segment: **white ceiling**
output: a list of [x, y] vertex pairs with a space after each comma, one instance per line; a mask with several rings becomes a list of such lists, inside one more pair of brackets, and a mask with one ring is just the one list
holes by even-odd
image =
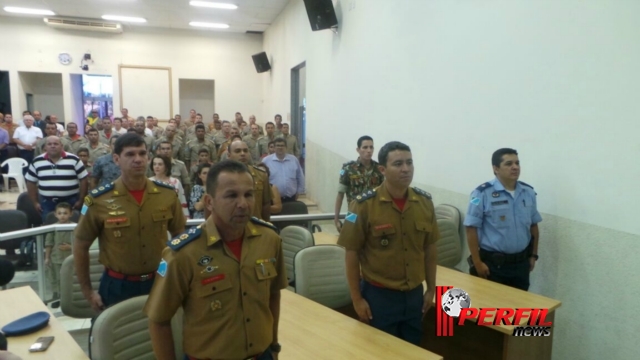
[[[45, 9], [55, 12], [56, 16], [101, 19], [101, 15], [114, 15], [138, 17], [144, 17], [148, 22], [141, 24], [123, 23], [125, 32], [129, 26], [134, 27], [157, 27], [191, 29], [201, 31], [232, 32], [264, 31], [284, 8], [290, 0], [207, 0], [214, 2], [232, 3], [239, 7], [235, 10], [230, 10], [195, 7], [189, 5], [189, 0], [0, 0], [0, 16], [39, 17], [43, 16], [11, 14], [1, 9], [6, 6]], [[227, 29], [202, 29], [189, 26], [190, 21], [224, 23], [231, 26]]]

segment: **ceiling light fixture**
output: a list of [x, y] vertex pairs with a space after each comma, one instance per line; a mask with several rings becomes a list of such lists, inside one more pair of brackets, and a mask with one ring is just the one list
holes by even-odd
[[199, 22], [190, 22], [189, 24], [190, 26], [199, 27], [212, 28], [225, 29], [230, 28], [228, 24], [215, 23]]
[[239, 7], [233, 4], [224, 3], [220, 3], [204, 1], [190, 1], [190, 5], [196, 7], [204, 7], [222, 9], [234, 10], [238, 8]]
[[6, 6], [8, 7], [3, 7], [6, 12], [23, 14], [38, 15], [47, 15], [52, 16], [56, 14], [53, 11], [42, 9], [23, 8], [19, 7], [12, 7]]
[[102, 19], [106, 20], [117, 21], [129, 22], [142, 23], [147, 23], [146, 19], [137, 17], [120, 16], [116, 15], [104, 15], [103, 14]]

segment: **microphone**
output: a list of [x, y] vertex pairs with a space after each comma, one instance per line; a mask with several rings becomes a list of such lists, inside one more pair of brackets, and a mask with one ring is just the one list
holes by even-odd
[[3, 286], [9, 283], [13, 278], [15, 273], [15, 269], [14, 268], [13, 263], [7, 260], [0, 259], [0, 286]]

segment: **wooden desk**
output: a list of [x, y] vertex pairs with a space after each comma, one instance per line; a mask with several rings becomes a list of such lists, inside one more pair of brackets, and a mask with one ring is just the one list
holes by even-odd
[[[71, 336], [63, 327], [52, 314], [48, 326], [34, 333], [27, 335], [7, 338], [9, 351], [25, 359], [88, 359], [88, 357]], [[0, 328], [13, 321], [37, 311], [45, 311], [50, 312], [39, 297], [29, 286], [2, 291], [0, 291]], [[47, 351], [39, 353], [29, 353], [28, 348], [41, 336], [54, 336], [55, 339]]]
[[279, 341], [282, 345], [282, 351], [278, 359], [284, 360], [293, 359], [367, 359], [439, 360], [443, 358], [418, 346], [410, 344], [324, 306], [305, 298], [290, 291], [283, 290], [282, 294], [279, 330]]
[[[512, 336], [514, 326], [478, 326], [471, 321], [467, 321], [464, 326], [458, 326], [454, 320], [454, 337], [436, 337], [436, 313], [433, 307], [425, 317], [424, 327], [425, 333], [422, 345], [431, 351], [441, 354], [447, 359], [500, 359], [504, 360], [551, 359], [552, 341], [554, 336], [544, 337], [516, 337]], [[471, 301], [471, 307], [478, 308], [549, 308], [549, 313], [545, 320], [553, 322], [556, 309], [562, 305], [560, 301], [510, 287], [483, 279], [455, 270], [444, 267], [438, 266], [436, 284], [440, 286], [451, 286], [465, 290], [469, 294]], [[525, 318], [520, 324], [524, 324], [529, 319]], [[552, 335], [555, 330], [552, 325]]]
[[315, 232], [314, 234], [313, 232], [314, 241], [315, 245], [321, 245], [330, 244], [334, 245], [337, 244], [338, 239], [338, 235], [322, 232]]

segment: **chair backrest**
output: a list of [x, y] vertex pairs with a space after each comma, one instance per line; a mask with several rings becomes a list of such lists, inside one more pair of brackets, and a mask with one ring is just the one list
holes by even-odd
[[436, 244], [438, 251], [438, 264], [447, 267], [452, 268], [460, 262], [462, 257], [462, 240], [464, 239], [460, 213], [458, 209], [452, 205], [442, 204], [435, 207], [436, 217], [440, 234], [440, 238]]
[[280, 236], [283, 242], [282, 244], [286, 271], [287, 271], [287, 278], [290, 284], [295, 281], [294, 266], [293, 264], [296, 253], [302, 249], [313, 246], [314, 242], [312, 234], [306, 228], [298, 226], [289, 226], [280, 231]]
[[[108, 308], [99, 315], [94, 322], [92, 330], [92, 337], [90, 341], [92, 360], [125, 360], [134, 359], [138, 360], [147, 359], [155, 359], [151, 342], [149, 331], [148, 319], [142, 310], [149, 296], [144, 295], [126, 300]], [[174, 317], [171, 322], [174, 341], [176, 359], [183, 359], [182, 340], [182, 311], [180, 310]]]
[[345, 256], [346, 252], [343, 247], [336, 245], [319, 245], [300, 250], [295, 256], [294, 263], [294, 268], [296, 280], [296, 293], [331, 308], [336, 308], [348, 305], [351, 301], [349, 287], [346, 276]]
[[[24, 212], [17, 210], [0, 210], [0, 233], [4, 233], [14, 231], [21, 230], [29, 228], [27, 221], [27, 216]], [[7, 240], [0, 242], [0, 249], [10, 250], [14, 250], [19, 248], [22, 241], [26, 239], [23, 238]]]
[[[84, 297], [74, 269], [74, 257], [71, 255], [65, 259], [61, 267], [60, 274], [60, 298], [61, 310], [65, 315], [76, 318], [92, 318], [98, 315], [91, 307], [89, 303]], [[89, 266], [90, 278], [93, 289], [98, 289], [101, 277], [104, 271], [104, 266], [99, 263], [99, 250], [89, 250], [90, 261]]]
[[16, 209], [21, 211], [25, 213], [27, 217], [27, 221], [28, 227], [36, 227], [42, 225], [42, 217], [37, 211], [27, 192], [24, 192], [19, 195], [17, 200]]
[[[305, 203], [298, 201], [294, 201], [290, 202], [284, 202], [282, 205], [282, 211], [278, 215], [301, 215], [308, 214], [308, 209]], [[278, 221], [273, 224], [281, 230], [289, 226], [299, 226], [307, 228], [310, 230], [310, 221], [283, 221], [285, 222]]]
[[8, 166], [8, 173], [22, 173], [22, 168], [29, 166], [27, 161], [23, 159], [18, 157], [15, 157], [5, 160], [0, 166], [3, 167], [6, 165]]

